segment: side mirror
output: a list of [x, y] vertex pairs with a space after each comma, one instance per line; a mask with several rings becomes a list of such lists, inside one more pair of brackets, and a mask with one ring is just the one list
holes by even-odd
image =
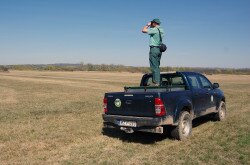
[[212, 87], [213, 85], [213, 89], [219, 88], [219, 84], [217, 83], [213, 83]]

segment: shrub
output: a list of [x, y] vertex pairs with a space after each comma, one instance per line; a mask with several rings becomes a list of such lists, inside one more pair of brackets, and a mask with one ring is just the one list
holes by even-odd
[[8, 72], [10, 70], [5, 66], [0, 66], [0, 72]]

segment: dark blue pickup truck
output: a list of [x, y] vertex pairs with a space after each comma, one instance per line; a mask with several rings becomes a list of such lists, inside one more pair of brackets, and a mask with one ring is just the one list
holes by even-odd
[[104, 119], [104, 128], [117, 128], [128, 133], [132, 133], [135, 131], [139, 131], [157, 133], [164, 133], [164, 126], [171, 126], [172, 128], [170, 133], [175, 138], [181, 140], [191, 135], [192, 129], [192, 119], [209, 114], [213, 115], [215, 119], [220, 121], [225, 119], [226, 113], [225, 97], [223, 93], [219, 88], [219, 83], [211, 83], [203, 74], [192, 72], [177, 72], [175, 73], [161, 73], [161, 85], [157, 87], [151, 86], [152, 82], [152, 74], [145, 74], [142, 79], [139, 87], [124, 87], [124, 92], [118, 92], [106, 93], [103, 100], [104, 108], [103, 121]]

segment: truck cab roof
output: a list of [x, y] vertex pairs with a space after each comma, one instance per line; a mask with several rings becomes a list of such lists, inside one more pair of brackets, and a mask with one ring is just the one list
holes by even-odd
[[[198, 72], [184, 71], [177, 71], [175, 72], [163, 72], [159, 73], [162, 75], [169, 74], [182, 74], [186, 75], [195, 74], [202, 74]], [[144, 74], [144, 76], [148, 75], [152, 75], [152, 73], [148, 73]]]

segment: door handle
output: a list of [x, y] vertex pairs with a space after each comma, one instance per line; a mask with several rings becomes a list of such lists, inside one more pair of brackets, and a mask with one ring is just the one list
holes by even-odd
[[209, 95], [209, 92], [206, 92], [207, 95]]

